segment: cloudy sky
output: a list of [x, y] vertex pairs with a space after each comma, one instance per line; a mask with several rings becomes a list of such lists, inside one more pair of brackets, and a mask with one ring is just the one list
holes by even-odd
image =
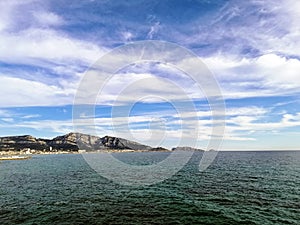
[[[121, 1], [99, 0], [0, 0], [0, 136], [28, 134], [40, 137], [54, 137], [74, 130], [72, 116], [74, 97], [83, 78], [88, 76], [93, 64], [117, 47], [143, 40], [159, 40], [177, 44], [193, 52], [204, 62], [218, 83], [226, 106], [226, 127], [222, 149], [300, 149], [298, 138], [300, 133], [300, 0], [258, 0], [240, 1], [210, 0]], [[116, 135], [148, 144], [170, 147], [177, 145], [179, 139], [188, 140], [195, 135], [194, 130], [197, 125], [197, 147], [205, 148], [209, 140], [213, 137], [211, 111], [205, 95], [188, 75], [174, 66], [158, 62], [136, 62], [117, 71], [99, 92], [95, 105], [95, 118], [84, 114], [80, 115], [84, 124], [92, 120], [98, 135]], [[180, 115], [178, 106], [184, 109]], [[126, 111], [130, 107], [130, 114]]]

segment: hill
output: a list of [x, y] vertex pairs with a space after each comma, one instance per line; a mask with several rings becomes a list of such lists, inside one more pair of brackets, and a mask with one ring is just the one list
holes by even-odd
[[109, 136], [100, 137], [86, 134], [78, 133], [69, 133], [65, 135], [58, 136], [52, 139], [47, 139], [37, 138], [30, 135], [4, 137], [0, 137], [0, 151], [16, 151], [20, 152], [29, 151], [37, 151], [52, 152], [63, 151], [72, 152], [80, 150], [92, 151], [97, 150], [120, 150], [124, 149], [133, 150], [152, 151], [151, 150], [157, 151], [157, 148], [153, 148], [149, 146], [138, 143], [121, 138]]

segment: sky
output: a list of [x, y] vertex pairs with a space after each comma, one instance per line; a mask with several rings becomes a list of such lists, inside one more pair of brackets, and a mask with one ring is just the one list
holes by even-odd
[[[226, 125], [221, 150], [279, 150], [300, 149], [299, 138], [300, 132], [300, 0], [256, 0], [243, 1], [207, 0], [154, 0], [148, 1], [138, 0], [120, 1], [98, 0], [0, 0], [0, 136], [7, 136], [28, 134], [39, 137], [52, 138], [75, 130], [73, 121], [74, 99], [83, 78], [88, 77], [93, 65], [116, 48], [138, 41], [148, 40], [169, 42], [183, 47], [197, 55], [207, 67], [218, 84], [226, 107], [225, 123]], [[187, 146], [192, 139], [197, 139], [196, 147], [205, 149], [212, 138], [212, 112], [206, 95], [184, 71], [179, 70], [178, 67], [161, 62], [134, 62], [115, 72], [115, 73], [99, 92], [96, 100], [94, 116], [81, 114], [82, 122], [92, 120], [98, 136], [111, 135], [127, 138], [150, 145], [171, 148], [183, 142]], [[177, 89], [184, 92], [184, 96], [177, 94]], [[198, 130], [195, 138], [195, 125]]]

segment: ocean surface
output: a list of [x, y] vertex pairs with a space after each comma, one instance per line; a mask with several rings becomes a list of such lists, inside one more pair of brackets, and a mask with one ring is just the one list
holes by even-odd
[[[0, 224], [68, 224], [72, 225], [81, 224], [89, 225], [96, 224], [258, 224], [262, 225], [275, 224], [300, 224], [300, 151], [278, 151], [274, 152], [220, 152], [211, 166], [203, 172], [199, 172], [198, 167], [202, 152], [196, 152], [184, 168], [172, 177], [162, 182], [149, 186], [130, 187], [115, 183], [101, 176], [92, 169], [80, 154], [60, 155], [35, 155], [31, 160], [9, 161], [0, 161]], [[130, 164], [143, 165], [158, 162], [167, 157], [169, 153], [163, 152], [155, 152], [151, 153], [114, 153], [115, 157], [122, 161]]]

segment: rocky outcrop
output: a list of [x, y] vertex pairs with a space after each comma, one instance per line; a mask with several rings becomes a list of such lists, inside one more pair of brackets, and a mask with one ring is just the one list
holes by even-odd
[[52, 139], [42, 139], [33, 137], [29, 135], [19, 136], [4, 137], [0, 137], [0, 151], [26, 151], [26, 149], [36, 150], [41, 151], [73, 151], [84, 150], [89, 151], [96, 150], [119, 149], [142, 150], [149, 150], [153, 149], [149, 146], [138, 143], [121, 138], [108, 136], [102, 137], [95, 136], [79, 133], [70, 133], [65, 135], [59, 136]]
[[101, 143], [102, 143], [104, 147], [112, 149], [122, 149], [141, 150], [149, 150], [152, 148], [149, 146], [143, 145], [139, 143], [131, 141], [121, 138], [114, 137], [108, 136], [104, 136], [106, 137], [101, 138]]
[[19, 151], [28, 148], [39, 150], [43, 150], [48, 148], [47, 141], [47, 140], [42, 139], [38, 139], [29, 135], [22, 135], [24, 136], [20, 136], [4, 137], [0, 138], [0, 150], [3, 151]]
[[170, 150], [167, 149], [162, 147], [157, 147], [149, 149], [152, 151], [165, 151], [169, 152]]
[[98, 143], [101, 138], [99, 137], [85, 134], [77, 133], [70, 133], [65, 135], [56, 137], [51, 140], [50, 140], [46, 143], [53, 149], [64, 150], [68, 149], [69, 150], [76, 151], [80, 149], [91, 150], [100, 149], [97, 147]]
[[205, 150], [190, 147], [184, 146], [182, 147], [180, 147], [172, 148], [172, 151], [203, 151]]

